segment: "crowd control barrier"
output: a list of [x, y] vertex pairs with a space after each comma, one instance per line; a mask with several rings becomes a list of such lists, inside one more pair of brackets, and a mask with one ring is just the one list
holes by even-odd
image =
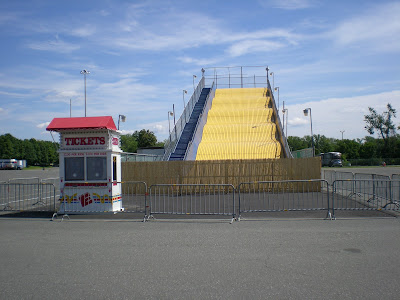
[[5, 211], [27, 211], [56, 212], [56, 207], [55, 187], [53, 184], [43, 183], [30, 184], [26, 183], [0, 183], [0, 210]]
[[[334, 210], [400, 210], [399, 197], [400, 181], [396, 180], [356, 179], [354, 180], [337, 180], [333, 182], [332, 191], [332, 198], [333, 214], [334, 216]], [[348, 186], [352, 186], [352, 192], [348, 193]]]
[[149, 192], [150, 198], [150, 217], [154, 214], [191, 215], [226, 215], [232, 216], [233, 221], [235, 217], [235, 189], [233, 185], [227, 184], [156, 184], [150, 186]]
[[[243, 182], [238, 185], [237, 190], [232, 184], [153, 184], [148, 188], [146, 183], [141, 181], [123, 182], [113, 182], [97, 184], [92, 183], [78, 184], [65, 186], [60, 197], [54, 183], [0, 183], [0, 211], [31, 211], [52, 212], [58, 214], [112, 213], [121, 212], [139, 213], [143, 215], [145, 221], [157, 214], [182, 215], [212, 215], [231, 216], [232, 220], [239, 219], [242, 213], [290, 211], [326, 211], [326, 218], [335, 219], [335, 210], [371, 210], [400, 212], [400, 175], [393, 175], [391, 180], [383, 176], [375, 176], [371, 179], [338, 179], [329, 184], [327, 180], [298, 180]], [[109, 192], [110, 185], [121, 184], [121, 194], [112, 196]], [[111, 204], [116, 201], [122, 201], [122, 208], [116, 211]], [[357, 178], [370, 178], [369, 175], [362, 175]], [[19, 181], [30, 182], [26, 178]]]
[[239, 219], [241, 213], [262, 212], [293, 211], [326, 210], [326, 217], [331, 219], [331, 209], [329, 199], [329, 186], [327, 180], [290, 180], [286, 181], [265, 181], [242, 183], [238, 186], [239, 196]]
[[143, 213], [145, 216], [148, 215], [148, 201], [147, 197], [148, 195], [148, 191], [147, 184], [142, 181], [134, 181], [130, 182], [122, 182], [122, 201], [124, 212], [137, 213]]

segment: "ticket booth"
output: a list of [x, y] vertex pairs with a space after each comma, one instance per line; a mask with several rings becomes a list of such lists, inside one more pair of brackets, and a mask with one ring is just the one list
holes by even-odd
[[54, 118], [48, 126], [46, 130], [58, 132], [60, 136], [59, 161], [60, 179], [60, 206], [59, 213], [117, 212], [123, 210], [121, 195], [121, 162], [120, 135], [111, 116], [97, 117]]

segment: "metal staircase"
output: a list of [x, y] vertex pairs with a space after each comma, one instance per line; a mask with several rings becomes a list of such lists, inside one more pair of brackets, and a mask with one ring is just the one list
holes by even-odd
[[189, 120], [186, 124], [180, 137], [174, 152], [170, 155], [169, 160], [172, 161], [180, 160], [184, 160], [185, 155], [189, 143], [192, 139], [197, 122], [200, 115], [203, 110], [207, 97], [210, 92], [211, 88], [203, 88], [201, 93], [199, 99], [194, 107], [189, 119]]

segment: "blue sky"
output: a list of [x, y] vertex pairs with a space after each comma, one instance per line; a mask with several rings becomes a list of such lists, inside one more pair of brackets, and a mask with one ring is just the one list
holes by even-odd
[[[288, 135], [304, 136], [310, 134], [309, 118], [303, 116], [302, 109], [311, 107], [314, 133], [339, 138], [344, 130], [344, 138], [363, 138], [366, 134], [363, 118], [371, 105], [381, 113], [390, 102], [399, 112], [396, 124], [400, 123], [400, 1], [334, 1], [312, 0], [182, 1], [117, 1], [113, 0], [79, 1], [29, 0], [29, 1], [0, 1], [0, 134], [10, 133], [20, 139], [33, 138], [51, 141], [51, 135], [44, 130], [53, 117], [69, 117], [71, 100], [73, 117], [84, 116], [84, 78], [79, 72], [84, 69], [91, 71], [87, 78], [87, 116], [111, 115], [117, 123], [119, 113], [127, 116], [126, 122], [120, 124], [124, 134], [145, 128], [154, 131], [159, 140], [167, 139], [168, 129], [167, 113], [174, 105], [178, 116], [183, 110], [182, 90], [193, 90], [193, 74], [201, 78], [201, 69], [206, 68], [206, 75], [212, 75], [212, 66], [268, 66], [274, 74], [274, 84], [279, 87], [281, 106], [283, 100], [288, 110]], [[264, 67], [250, 72], [265, 76]]]

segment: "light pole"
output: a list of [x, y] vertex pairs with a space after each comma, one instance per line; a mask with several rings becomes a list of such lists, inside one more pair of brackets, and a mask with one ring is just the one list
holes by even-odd
[[185, 94], [187, 94], [187, 90], [183, 90], [183, 104], [184, 104], [183, 108], [184, 110], [186, 105], [185, 100]]
[[278, 113], [279, 111], [279, 87], [275, 87], [274, 90], [277, 91], [278, 91]]
[[198, 77], [195, 75], [193, 75], [193, 89], [195, 92], [195, 81], [194, 83], [195, 79], [196, 78]]
[[[286, 127], [286, 133], [285, 135], [287, 139], [287, 125], [288, 113], [288, 109], [285, 109], [285, 103], [283, 100], [283, 107], [282, 111], [283, 117], [283, 126], [284, 126], [283, 130], [285, 130]], [[285, 113], [286, 115], [286, 125], [285, 122]]]
[[185, 98], [185, 94], [187, 94], [187, 90], [183, 90], [183, 105], [184, 103], [183, 109], [183, 113], [185, 113], [185, 122], [188, 122], [186, 120], [185, 105], [186, 107]]
[[315, 155], [315, 149], [313, 135], [312, 123], [312, 119], [311, 108], [307, 108], [303, 110], [304, 116], [307, 116], [309, 111], [310, 115], [311, 132], [311, 137], [313, 152], [313, 158]]
[[118, 129], [119, 131], [120, 124], [120, 120], [123, 122], [127, 121], [126, 120], [126, 116], [124, 115], [119, 115], [118, 120]]
[[174, 103], [173, 105], [173, 112], [174, 122], [175, 136], [175, 142], [177, 140], [177, 136], [176, 125], [175, 112]]
[[168, 112], [168, 118], [169, 130], [169, 134], [170, 141], [171, 143], [171, 138], [170, 123], [170, 116], [172, 116], [175, 114], [173, 112], [169, 111]]
[[286, 131], [285, 129], [286, 133], [285, 132], [286, 139], [288, 136], [287, 135], [287, 131], [288, 125], [287, 127], [288, 121], [288, 109], [284, 109], [283, 114], [285, 115], [286, 113], [286, 123], [285, 127]]
[[85, 100], [85, 117], [87, 116], [86, 111], [86, 75], [90, 74], [90, 71], [86, 70], [82, 70], [80, 73], [84, 75], [84, 84]]
[[272, 75], [273, 83], [273, 90], [274, 88], [274, 72], [270, 72], [271, 77]]
[[342, 135], [342, 141], [343, 139], [343, 133], [346, 131], [344, 130], [342, 131], [340, 131]]

